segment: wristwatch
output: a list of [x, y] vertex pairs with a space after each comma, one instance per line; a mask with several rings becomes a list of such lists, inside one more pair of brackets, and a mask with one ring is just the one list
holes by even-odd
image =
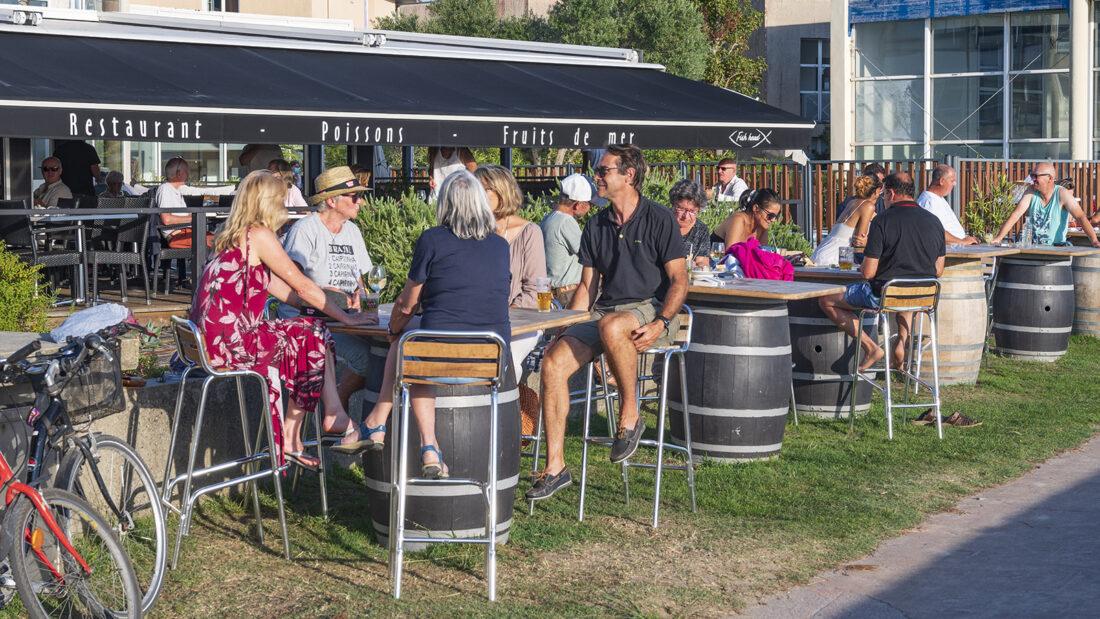
[[653, 321], [661, 321], [663, 324], [665, 332], [668, 330], [670, 325], [671, 321], [670, 319], [659, 315]]

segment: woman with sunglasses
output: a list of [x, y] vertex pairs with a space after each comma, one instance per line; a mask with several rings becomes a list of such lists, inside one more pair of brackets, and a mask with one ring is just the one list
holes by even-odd
[[761, 245], [768, 245], [768, 231], [773, 223], [781, 216], [782, 208], [779, 196], [773, 189], [762, 188], [743, 193], [740, 199], [740, 210], [732, 214], [716, 228], [713, 237], [729, 246], [746, 241], [751, 237], [755, 237]]

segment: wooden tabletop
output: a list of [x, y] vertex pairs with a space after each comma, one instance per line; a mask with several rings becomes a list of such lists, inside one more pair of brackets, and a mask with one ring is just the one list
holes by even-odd
[[860, 270], [856, 269], [846, 270], [835, 267], [812, 267], [804, 266], [795, 268], [795, 281], [825, 281], [843, 283], [849, 283], [864, 279]]
[[745, 279], [722, 279], [720, 285], [705, 285], [693, 283], [689, 288], [689, 300], [693, 297], [719, 297], [772, 300], [799, 300], [820, 297], [844, 292], [844, 285], [815, 283], [800, 281], [788, 281], [753, 279]]
[[[551, 328], [567, 326], [587, 321], [592, 319], [592, 314], [586, 311], [572, 310], [552, 310], [543, 313], [533, 309], [513, 309], [509, 311], [513, 337]], [[329, 324], [329, 328], [332, 332], [352, 334], [367, 337], [387, 337], [390, 318], [392, 310], [392, 304], [381, 304], [379, 308], [379, 324], [367, 326], [351, 326], [340, 324]]]
[[1089, 246], [1057, 246], [1038, 245], [1018, 248], [1018, 256], [1053, 257], [1076, 257], [1100, 254], [1100, 248], [1096, 248]]
[[984, 258], [1011, 255], [1020, 253], [1020, 248], [1009, 246], [979, 245], [953, 245], [949, 244], [947, 248], [946, 255], [947, 259], [980, 259]]

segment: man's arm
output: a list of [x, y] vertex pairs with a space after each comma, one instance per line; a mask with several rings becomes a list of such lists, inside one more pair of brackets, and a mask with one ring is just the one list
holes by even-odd
[[1012, 228], [1028, 209], [1033, 193], [1030, 191], [1026, 191], [1018, 203], [1016, 207], [1002, 226], [993, 240], [993, 244], [999, 244]]
[[686, 298], [688, 287], [688, 277], [686, 269], [686, 258], [676, 258], [665, 263], [665, 269], [670, 281], [669, 287], [665, 297], [661, 311], [656, 319], [632, 331], [631, 338], [637, 351], [641, 352], [651, 347], [656, 340], [663, 334], [666, 328], [664, 323], [660, 318], [671, 320], [679, 313]]
[[977, 244], [977, 240], [974, 236], [958, 237], [953, 235], [945, 230], [944, 234], [946, 243], [951, 244], [971, 245]]
[[936, 271], [936, 277], [938, 278], [942, 276], [945, 266], [945, 257], [946, 256], [942, 255], [937, 258], [935, 265]]
[[872, 280], [877, 274], [879, 263], [879, 258], [873, 258], [865, 256], [861, 265], [861, 272], [865, 280]]
[[581, 279], [575, 291], [568, 308], [566, 309], [575, 310], [589, 310], [595, 297], [595, 293], [597, 289], [600, 277], [598, 272], [592, 267], [585, 266], [582, 270]]
[[1062, 205], [1073, 217], [1077, 219], [1091, 243], [1095, 247], [1100, 247], [1100, 242], [1097, 238], [1096, 233], [1087, 215], [1075, 198], [1063, 187], [1060, 191], [1060, 201]]
[[472, 172], [476, 170], [478, 165], [470, 149], [461, 146], [458, 150], [458, 154], [460, 161], [464, 164], [468, 171]]

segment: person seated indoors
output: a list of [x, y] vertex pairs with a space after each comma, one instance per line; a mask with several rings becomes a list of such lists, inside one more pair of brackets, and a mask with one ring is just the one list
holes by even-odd
[[1005, 222], [993, 240], [994, 244], [1000, 244], [1020, 219], [1026, 214], [1031, 223], [1033, 232], [1033, 243], [1037, 245], [1065, 245], [1068, 228], [1068, 220], [1070, 215], [1077, 219], [1093, 247], [1100, 247], [1095, 231], [1088, 218], [1071, 191], [1057, 185], [1055, 177], [1055, 166], [1050, 163], [1040, 163], [1034, 169], [1031, 175], [1033, 183], [1023, 194], [1016, 207]]
[[958, 218], [946, 199], [956, 185], [956, 172], [952, 167], [944, 164], [938, 164], [933, 167], [931, 175], [931, 182], [928, 188], [918, 196], [917, 202], [921, 207], [937, 216], [944, 228], [946, 243], [956, 245], [973, 245], [979, 243], [976, 238], [967, 234]]
[[685, 255], [694, 267], [710, 268], [710, 233], [705, 223], [699, 220], [699, 216], [708, 203], [706, 193], [699, 183], [685, 179], [676, 183], [669, 192], [669, 202], [677, 221]]
[[107, 198], [121, 198], [133, 196], [134, 194], [131, 188], [124, 183], [124, 178], [122, 173], [118, 171], [111, 171], [106, 174], [105, 181], [106, 188], [100, 195], [100, 197]]
[[[866, 280], [846, 286], [845, 292], [820, 298], [819, 305], [827, 317], [853, 338], [858, 338], [863, 349], [859, 371], [865, 371], [881, 360], [885, 353], [875, 340], [858, 326], [856, 312], [862, 309], [878, 309], [883, 286], [893, 278], [937, 278], [942, 274], [945, 262], [946, 244], [942, 225], [936, 216], [920, 207], [913, 199], [914, 185], [910, 174], [898, 172], [886, 177], [882, 194], [887, 207], [884, 213], [874, 218], [870, 225], [861, 272]], [[897, 317], [898, 327], [898, 340], [893, 352], [893, 367], [901, 367], [905, 359], [911, 322], [911, 313], [898, 313]]]
[[815, 265], [838, 265], [840, 247], [849, 246], [854, 247], [858, 263], [866, 245], [868, 231], [876, 213], [875, 207], [882, 190], [881, 181], [874, 175], [864, 175], [856, 178], [854, 199], [844, 201], [846, 205], [838, 216], [828, 235], [818, 246], [810, 258]]
[[740, 199], [740, 209], [732, 214], [715, 229], [712, 240], [723, 242], [728, 246], [745, 241], [754, 236], [761, 245], [768, 245], [768, 231], [772, 224], [782, 216], [782, 207], [780, 198], [774, 190], [767, 188], [762, 188], [743, 193]]
[[73, 195], [69, 188], [61, 179], [62, 171], [62, 165], [60, 159], [51, 156], [44, 159], [41, 165], [44, 182], [34, 190], [32, 195], [33, 201], [33, 208], [56, 208], [59, 199], [72, 199]]

